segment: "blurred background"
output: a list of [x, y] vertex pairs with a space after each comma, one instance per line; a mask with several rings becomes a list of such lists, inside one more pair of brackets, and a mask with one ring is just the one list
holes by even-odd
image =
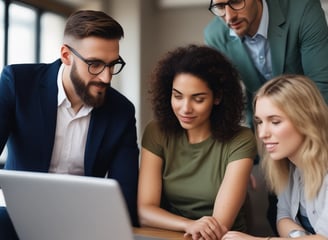
[[[145, 126], [152, 117], [151, 108], [147, 95], [149, 75], [157, 60], [165, 53], [173, 48], [191, 43], [203, 44], [203, 30], [213, 16], [208, 10], [210, 0], [80, 0], [23, 0], [19, 1], [9, 0], [0, 0], [0, 67], [10, 64], [17, 63], [51, 62], [59, 58], [60, 48], [62, 41], [63, 30], [66, 18], [75, 10], [82, 9], [102, 10], [116, 19], [124, 28], [125, 36], [120, 45], [120, 54], [128, 64], [121, 73], [113, 78], [112, 86], [120, 91], [130, 99], [135, 104], [139, 143]], [[267, 236], [271, 233], [265, 218], [266, 200], [266, 190], [261, 173], [256, 165], [253, 172], [258, 181], [258, 187], [255, 191], [250, 189], [250, 202], [252, 231], [256, 234]], [[321, 0], [323, 9], [328, 17], [328, 0]], [[0, 168], [6, 158], [6, 149], [0, 157]]]
[[[87, 0], [21, 0], [17, 1], [11, 0], [0, 0], [0, 69], [9, 64], [19, 63], [52, 62], [59, 57], [63, 31], [66, 19], [73, 11], [80, 9], [102, 10], [112, 16], [123, 26], [125, 33], [120, 45], [120, 54], [127, 63], [123, 71], [113, 78], [112, 86], [120, 91], [134, 103], [136, 110], [137, 127], [139, 144], [144, 127], [152, 117], [151, 109], [147, 97], [149, 75], [154, 65], [161, 55], [172, 48], [189, 43], [203, 43], [203, 29], [213, 16], [207, 9], [210, 1], [204, 0]], [[6, 149], [0, 157], [0, 169], [6, 157]]]
[[0, 19], [4, 19], [0, 23], [0, 67], [14, 63], [37, 62], [51, 62], [58, 58], [62, 37], [63, 29], [67, 16], [72, 12], [78, 9], [87, 9], [102, 10], [116, 19], [124, 28], [125, 36], [121, 43], [121, 49], [120, 53], [127, 64], [123, 72], [114, 78], [112, 84], [130, 99], [136, 107], [138, 132], [138, 136], [141, 136], [143, 128], [151, 118], [151, 110], [147, 98], [147, 85], [149, 74], [155, 63], [162, 54], [175, 47], [190, 43], [203, 43], [203, 29], [213, 16], [208, 10], [209, 0], [92, 0], [26, 0], [16, 1], [0, 0]]
[[[125, 36], [121, 43], [120, 53], [127, 63], [122, 73], [114, 77], [112, 85], [128, 97], [135, 104], [139, 141], [145, 126], [152, 116], [147, 94], [149, 75], [157, 60], [166, 52], [176, 47], [191, 43], [203, 44], [203, 30], [213, 16], [208, 10], [210, 0], [92, 0], [22, 0], [18, 1], [10, 0], [0, 0], [0, 48], [0, 68], [7, 64], [33, 62], [51, 62], [59, 58], [60, 48], [62, 41], [63, 30], [66, 18], [74, 11], [78, 9], [87, 9], [102, 10], [116, 19], [124, 28]], [[328, 11], [328, 0], [322, 0], [322, 7]]]

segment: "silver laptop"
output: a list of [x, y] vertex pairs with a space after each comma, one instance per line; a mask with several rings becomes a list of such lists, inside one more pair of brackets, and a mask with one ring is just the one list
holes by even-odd
[[142, 236], [134, 236], [131, 225], [126, 205], [118, 183], [112, 179], [107, 179], [91, 177], [46, 173], [29, 172], [5, 170], [0, 170], [0, 188], [2, 188], [8, 212], [11, 218], [17, 233], [20, 239], [25, 240], [88, 240], [92, 239], [97, 240], [104, 239], [108, 240], [159, 239]]

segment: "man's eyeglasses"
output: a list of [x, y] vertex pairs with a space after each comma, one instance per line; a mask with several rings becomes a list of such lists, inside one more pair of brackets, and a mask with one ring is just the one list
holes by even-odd
[[210, 11], [215, 15], [220, 17], [224, 17], [226, 13], [226, 7], [227, 5], [232, 9], [236, 11], [238, 11], [244, 9], [246, 5], [245, 0], [230, 0], [227, 2], [217, 3], [213, 4], [213, 0], [211, 0], [210, 6], [209, 7], [209, 11]]
[[93, 75], [97, 75], [104, 71], [105, 68], [109, 66], [110, 72], [113, 76], [114, 75], [118, 74], [122, 70], [126, 63], [124, 61], [119, 55], [119, 58], [118, 59], [109, 63], [106, 63], [100, 60], [88, 60], [83, 57], [73, 48], [67, 45], [65, 45], [70, 51], [88, 65], [88, 72]]

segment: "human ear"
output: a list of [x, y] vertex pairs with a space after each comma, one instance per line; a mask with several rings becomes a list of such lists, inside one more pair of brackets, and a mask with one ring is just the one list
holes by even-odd
[[70, 58], [71, 54], [70, 51], [67, 46], [64, 45], [66, 44], [62, 45], [61, 50], [61, 59], [62, 63], [64, 63], [66, 65], [70, 65], [71, 63], [71, 56]]

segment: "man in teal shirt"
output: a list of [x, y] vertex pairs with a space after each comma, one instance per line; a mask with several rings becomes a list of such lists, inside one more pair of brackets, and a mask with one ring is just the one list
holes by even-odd
[[[327, 103], [328, 103], [328, 29], [326, 19], [319, 0], [211, 0], [209, 10], [216, 16], [205, 29], [204, 34], [206, 44], [217, 49], [229, 58], [238, 70], [244, 84], [248, 102], [246, 121], [252, 127], [252, 120], [253, 110], [251, 106], [253, 95], [264, 82], [276, 76], [286, 73], [306, 75], [316, 83]], [[276, 196], [269, 196], [270, 204], [268, 211], [268, 218], [275, 232]]]
[[316, 83], [328, 103], [328, 31], [326, 19], [319, 0], [211, 0], [209, 9], [217, 16], [208, 24], [204, 32], [206, 44], [217, 49], [229, 57], [240, 73], [243, 82], [245, 86], [249, 104], [248, 105], [247, 121], [251, 125], [252, 114], [251, 103], [253, 95], [262, 84], [267, 80], [275, 76], [285, 73], [303, 74], [309, 77]]

